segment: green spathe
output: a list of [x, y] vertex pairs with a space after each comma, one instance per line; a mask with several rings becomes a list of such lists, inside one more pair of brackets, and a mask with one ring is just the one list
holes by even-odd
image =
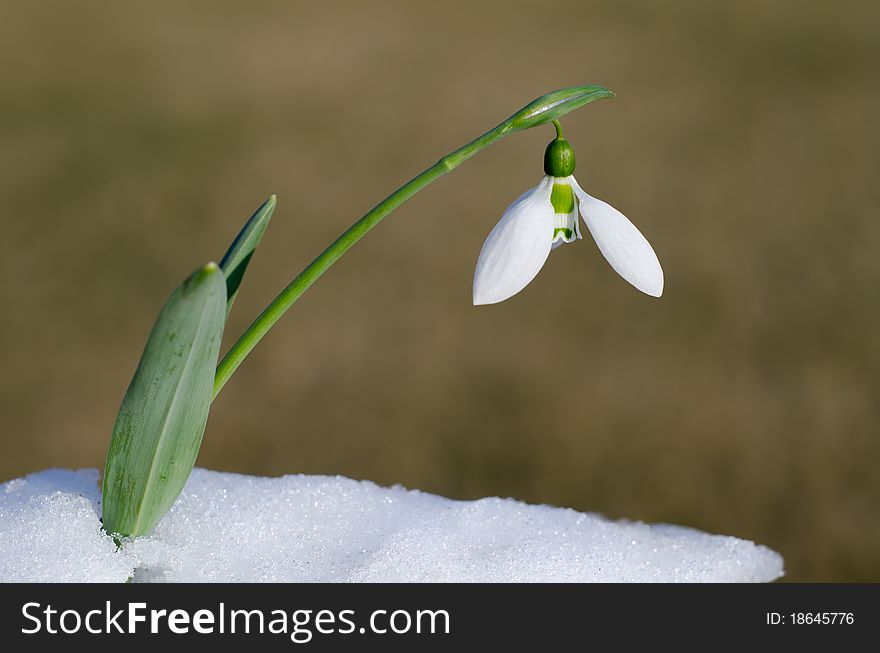
[[162, 310], [151, 332], [137, 369], [125, 395], [114, 428], [108, 452], [103, 481], [102, 517], [105, 531], [122, 536], [137, 536], [149, 533], [172, 505], [184, 486], [194, 465], [204, 431], [211, 402], [214, 376], [226, 315], [227, 285], [225, 276], [216, 263], [209, 263], [195, 272], [172, 293]]
[[506, 121], [515, 130], [527, 129], [557, 120], [568, 113], [597, 99], [612, 98], [616, 95], [607, 88], [596, 85], [585, 85], [560, 89], [543, 95], [521, 109]]

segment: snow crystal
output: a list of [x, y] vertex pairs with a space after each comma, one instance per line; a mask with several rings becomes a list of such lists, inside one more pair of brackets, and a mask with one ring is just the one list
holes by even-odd
[[783, 575], [782, 557], [765, 547], [732, 537], [711, 535], [683, 527], [610, 521], [598, 515], [498, 498], [459, 502], [430, 494], [339, 477], [294, 475], [277, 478], [254, 477], [196, 469], [178, 501], [151, 536], [125, 542], [120, 550], [101, 529], [97, 471], [50, 470], [0, 484], [0, 581], [176, 582], [181, 581], [332, 581], [633, 582], [771, 581]]
[[135, 559], [125, 554], [120, 555], [112, 539], [103, 533], [99, 519], [99, 475], [97, 470], [74, 471], [51, 469], [0, 485], [0, 582], [122, 582], [130, 576]]

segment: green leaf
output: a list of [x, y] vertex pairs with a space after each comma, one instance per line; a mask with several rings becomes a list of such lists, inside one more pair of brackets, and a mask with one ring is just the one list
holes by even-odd
[[151, 332], [137, 369], [122, 402], [113, 431], [104, 472], [102, 514], [105, 532], [125, 536], [136, 536], [149, 533], [169, 509], [184, 486], [195, 463], [206, 424], [211, 401], [214, 376], [225, 319], [226, 285], [224, 276], [215, 263], [209, 263], [191, 275], [168, 299]]
[[276, 196], [273, 194], [262, 204], [244, 226], [220, 261], [220, 267], [226, 276], [227, 286], [227, 300], [226, 313], [227, 319], [243, 277], [254, 251], [258, 246], [271, 218], [276, 205]]
[[541, 125], [560, 118], [573, 110], [597, 99], [612, 98], [616, 95], [607, 88], [596, 85], [588, 85], [561, 89], [545, 94], [524, 107], [505, 122], [512, 128], [516, 130], [526, 129]]

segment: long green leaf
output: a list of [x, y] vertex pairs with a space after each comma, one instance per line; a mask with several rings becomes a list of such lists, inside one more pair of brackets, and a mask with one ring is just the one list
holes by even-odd
[[262, 204], [244, 226], [220, 261], [220, 266], [226, 276], [227, 284], [227, 302], [226, 315], [228, 316], [246, 270], [254, 251], [259, 244], [271, 218], [276, 205], [276, 196], [272, 195]]
[[168, 299], [151, 332], [137, 369], [125, 395], [115, 424], [106, 462], [103, 485], [103, 521], [106, 532], [126, 536], [136, 536], [149, 533], [169, 509], [184, 486], [194, 465], [206, 424], [211, 401], [214, 376], [225, 319], [226, 289], [225, 277], [215, 263], [209, 263], [191, 275]]

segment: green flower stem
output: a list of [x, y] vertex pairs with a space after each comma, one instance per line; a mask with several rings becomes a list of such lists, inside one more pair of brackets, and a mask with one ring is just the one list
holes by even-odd
[[259, 341], [309, 287], [349, 249], [381, 221], [416, 193], [443, 175], [453, 170], [469, 158], [504, 136], [513, 128], [509, 124], [503, 123], [465, 146], [446, 156], [399, 188], [352, 225], [316, 258], [275, 298], [232, 347], [220, 363], [215, 374], [214, 397], [218, 395], [230, 377]]
[[466, 145], [446, 156], [399, 188], [357, 221], [306, 267], [267, 307], [230, 349], [217, 368], [214, 381], [213, 398], [218, 395], [230, 377], [260, 340], [308, 288], [351, 247], [382, 220], [416, 193], [443, 175], [453, 170], [468, 159], [508, 134], [552, 121], [570, 111], [596, 99], [614, 97], [612, 92], [600, 86], [584, 86], [558, 90], [540, 97], [503, 122]]

